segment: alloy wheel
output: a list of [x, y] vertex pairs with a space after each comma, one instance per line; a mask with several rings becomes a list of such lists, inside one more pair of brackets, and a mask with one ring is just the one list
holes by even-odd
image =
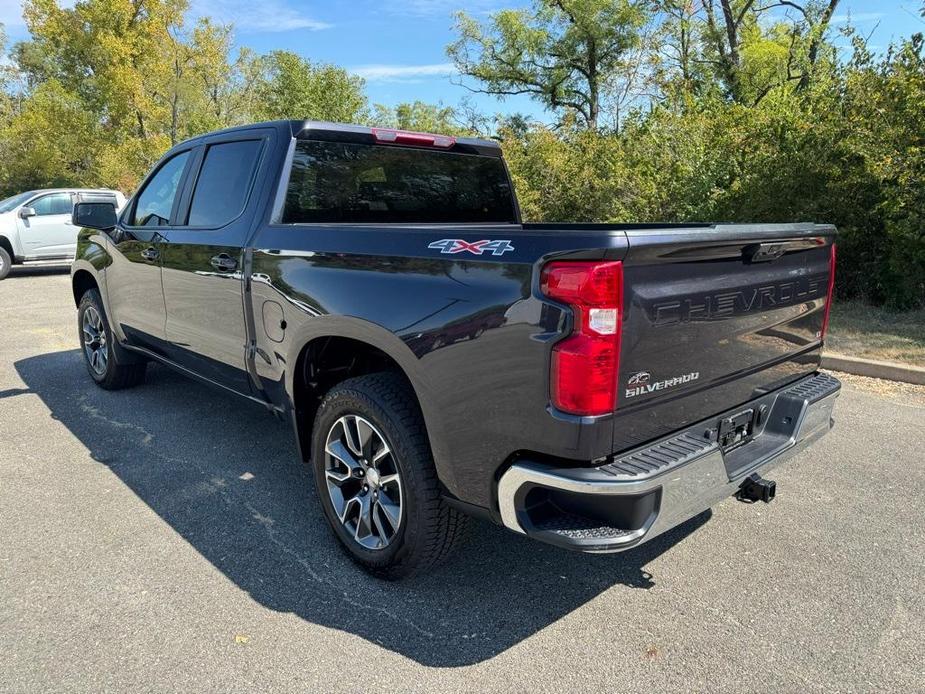
[[325, 446], [325, 478], [328, 491], [335, 513], [344, 527], [357, 543], [366, 549], [377, 550], [384, 549], [394, 540], [400, 528], [402, 517], [402, 482], [395, 458], [384, 436], [366, 419], [358, 415], [345, 415], [337, 420], [329, 431]]
[[107, 339], [101, 315], [94, 306], [87, 306], [84, 312], [82, 322], [82, 330], [85, 355], [90, 367], [96, 375], [103, 376], [106, 372], [109, 355]]

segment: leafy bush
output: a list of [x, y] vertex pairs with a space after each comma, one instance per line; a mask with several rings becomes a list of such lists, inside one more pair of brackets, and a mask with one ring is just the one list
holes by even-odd
[[852, 61], [808, 91], [777, 89], [753, 107], [714, 97], [674, 106], [660, 106], [632, 117], [619, 133], [535, 126], [523, 135], [502, 132], [503, 144], [526, 218], [537, 221], [664, 222], [680, 221], [808, 222], [833, 223], [839, 227], [838, 294], [898, 309], [925, 306], [925, 80], [922, 37], [917, 35], [877, 61], [862, 49]]

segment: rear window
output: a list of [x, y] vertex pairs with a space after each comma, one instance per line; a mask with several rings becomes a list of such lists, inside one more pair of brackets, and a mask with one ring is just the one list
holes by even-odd
[[297, 142], [282, 221], [286, 223], [339, 222], [368, 223], [506, 223], [515, 221], [511, 187], [501, 158], [398, 147], [306, 140]]
[[191, 205], [188, 222], [190, 226], [220, 227], [238, 217], [244, 209], [262, 143], [260, 140], [246, 140], [212, 145], [208, 148], [196, 186]]

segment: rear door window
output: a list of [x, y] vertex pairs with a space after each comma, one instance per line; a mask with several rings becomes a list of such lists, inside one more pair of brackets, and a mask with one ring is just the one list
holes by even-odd
[[263, 140], [248, 140], [215, 144], [208, 147], [192, 198], [187, 225], [215, 228], [223, 226], [238, 217], [244, 210], [253, 179]]
[[190, 153], [186, 151], [176, 155], [167, 161], [148, 182], [138, 197], [130, 224], [134, 226], [168, 226], [174, 202], [184, 169]]
[[513, 196], [506, 170], [500, 157], [465, 154], [435, 150], [379, 145], [304, 140], [297, 143], [287, 193], [282, 223], [343, 222], [367, 223], [508, 223], [515, 221]]

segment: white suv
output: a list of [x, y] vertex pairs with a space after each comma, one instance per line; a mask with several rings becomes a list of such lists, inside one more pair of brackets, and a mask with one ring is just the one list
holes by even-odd
[[0, 281], [8, 275], [11, 265], [35, 261], [72, 260], [75, 256], [78, 230], [71, 222], [73, 206], [76, 201], [112, 201], [118, 210], [125, 204], [124, 194], [117, 191], [102, 189], [45, 189], [25, 192], [0, 201]]

